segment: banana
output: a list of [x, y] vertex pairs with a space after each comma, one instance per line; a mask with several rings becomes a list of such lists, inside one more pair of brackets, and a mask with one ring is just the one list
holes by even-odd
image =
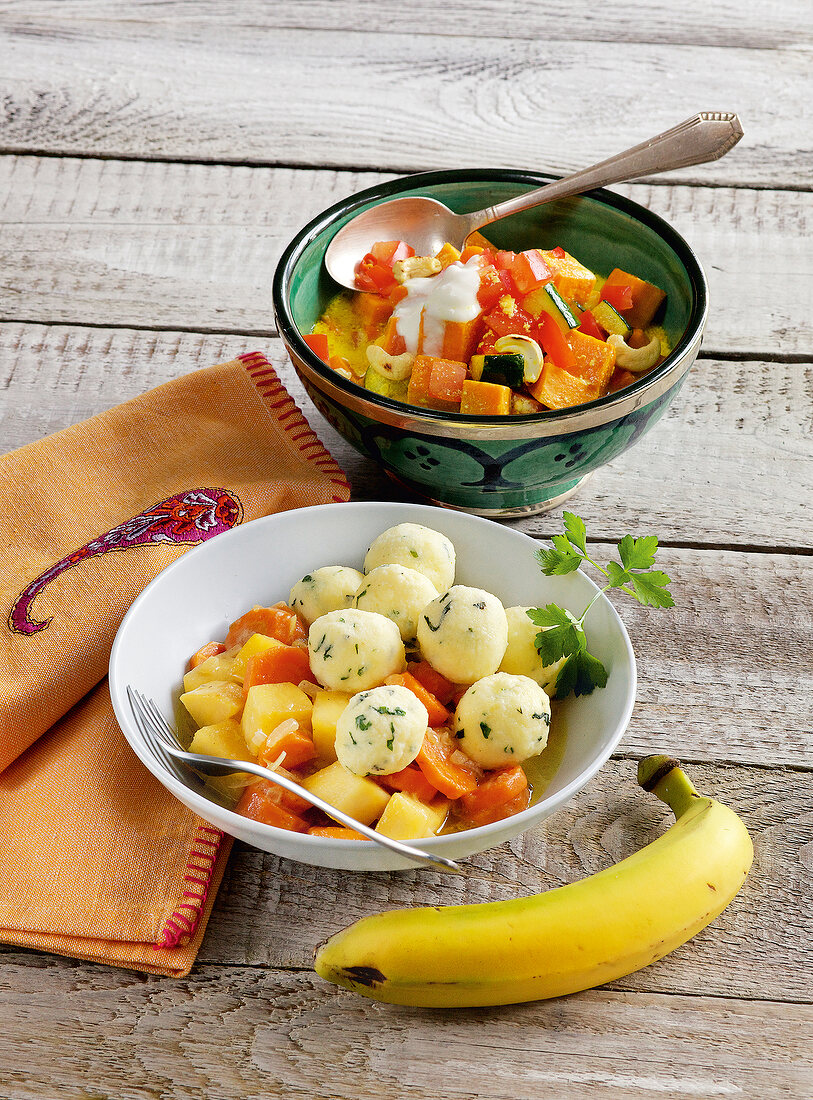
[[670, 806], [677, 821], [654, 842], [617, 864], [583, 880], [540, 894], [501, 902], [399, 910], [364, 918], [324, 942], [315, 952], [314, 969], [322, 978], [373, 999], [395, 1004], [428, 1007], [463, 1007], [507, 1004], [554, 997], [597, 986], [637, 970], [663, 957], [708, 925], [740, 890], [753, 860], [753, 845], [743, 822], [731, 809], [713, 799], [700, 796], [674, 759], [652, 755], [640, 762], [637, 782]]

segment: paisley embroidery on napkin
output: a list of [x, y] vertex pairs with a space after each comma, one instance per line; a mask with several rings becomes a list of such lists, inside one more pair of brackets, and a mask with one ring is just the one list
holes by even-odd
[[7, 621], [12, 632], [31, 635], [47, 627], [52, 620], [37, 621], [31, 615], [31, 607], [35, 598], [55, 579], [68, 569], [92, 557], [153, 543], [194, 544], [205, 541], [239, 524], [243, 515], [242, 505], [235, 494], [223, 488], [199, 488], [176, 494], [157, 503], [74, 551], [41, 574], [17, 597]]

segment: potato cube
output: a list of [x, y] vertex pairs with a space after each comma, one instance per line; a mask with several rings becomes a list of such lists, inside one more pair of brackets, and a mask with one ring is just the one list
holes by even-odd
[[380, 816], [390, 798], [390, 794], [369, 778], [356, 776], [348, 771], [337, 761], [304, 779], [302, 785], [309, 791], [364, 824], [370, 824]]
[[244, 738], [249, 745], [255, 743], [259, 731], [269, 736], [277, 726], [287, 719], [293, 719], [302, 727], [310, 731], [312, 702], [308, 695], [295, 685], [288, 683], [262, 684], [252, 686], [248, 691], [241, 721]]
[[351, 697], [349, 693], [326, 690], [318, 693], [313, 702], [312, 721], [313, 741], [320, 759], [328, 762], [337, 760], [335, 748], [336, 725], [339, 717], [346, 707]]
[[409, 840], [434, 836], [443, 824], [448, 811], [448, 802], [429, 805], [404, 792], [398, 791], [392, 794], [375, 830], [395, 840]]
[[243, 695], [241, 687], [236, 683], [228, 681], [214, 680], [204, 683], [190, 691], [181, 694], [180, 699], [197, 726], [213, 725], [238, 715], [243, 705]]
[[184, 686], [184, 691], [189, 692], [203, 684], [214, 680], [240, 682], [243, 675], [238, 676], [234, 674], [233, 661], [235, 656], [231, 655], [220, 654], [208, 658], [199, 665], [185, 674], [183, 682]]
[[190, 752], [213, 756], [218, 756], [236, 760], [256, 759], [247, 745], [239, 722], [231, 717], [221, 722], [204, 726], [197, 730], [189, 747]]
[[283, 643], [271, 637], [256, 633], [249, 637], [233, 659], [233, 675], [237, 676], [242, 680], [245, 676], [247, 664], [249, 658], [270, 649], [282, 647]]

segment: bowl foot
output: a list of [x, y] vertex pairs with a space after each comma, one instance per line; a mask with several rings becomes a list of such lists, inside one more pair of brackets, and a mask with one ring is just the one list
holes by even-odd
[[560, 492], [538, 501], [511, 507], [497, 507], [493, 508], [466, 506], [456, 504], [436, 498], [425, 492], [417, 485], [400, 477], [387, 468], [385, 471], [390, 479], [400, 486], [421, 497], [421, 499], [435, 505], [453, 510], [494, 519], [515, 519], [547, 512], [557, 507], [579, 491], [593, 476], [592, 471], [570, 484]]

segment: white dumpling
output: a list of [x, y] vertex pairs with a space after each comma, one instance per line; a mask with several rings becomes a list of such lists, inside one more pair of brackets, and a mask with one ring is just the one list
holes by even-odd
[[337, 721], [335, 747], [339, 762], [354, 775], [389, 774], [402, 770], [416, 758], [421, 748], [428, 725], [427, 709], [411, 691], [401, 685], [383, 685], [356, 694], [349, 702]]
[[330, 612], [317, 618], [309, 627], [308, 648], [311, 670], [321, 685], [329, 689], [352, 693], [380, 684], [387, 676], [403, 671], [405, 665], [405, 650], [398, 628], [389, 618], [370, 612], [351, 608]]
[[565, 657], [549, 665], [544, 664], [533, 641], [540, 630], [531, 620], [526, 613], [531, 608], [522, 606], [506, 607], [506, 614], [508, 625], [508, 644], [498, 671], [529, 677], [539, 684], [550, 696], [554, 693], [558, 673], [565, 660]]
[[373, 541], [364, 559], [364, 569], [366, 573], [381, 565], [396, 564], [416, 570], [428, 578], [439, 593], [448, 589], [454, 582], [456, 554], [453, 544], [445, 535], [424, 526], [412, 523], [402, 523], [386, 530]]
[[351, 607], [357, 591], [364, 578], [358, 570], [344, 566], [325, 566], [306, 575], [294, 585], [290, 592], [289, 604], [308, 624], [330, 611]]
[[503, 658], [507, 644], [508, 630], [505, 610], [496, 596], [481, 589], [457, 584], [425, 607], [419, 619], [417, 637], [422, 656], [442, 675], [456, 683], [470, 683], [496, 672]]
[[423, 574], [414, 569], [390, 563], [372, 569], [365, 578], [355, 598], [356, 607], [383, 615], [395, 622], [404, 641], [409, 641], [416, 636], [418, 619], [425, 606], [439, 594], [432, 582]]
[[459, 701], [455, 714], [454, 727], [461, 749], [476, 762], [488, 769], [520, 763], [540, 753], [547, 743], [550, 724], [550, 705], [547, 694], [535, 681], [525, 676], [499, 672], [479, 680], [468, 689]]

